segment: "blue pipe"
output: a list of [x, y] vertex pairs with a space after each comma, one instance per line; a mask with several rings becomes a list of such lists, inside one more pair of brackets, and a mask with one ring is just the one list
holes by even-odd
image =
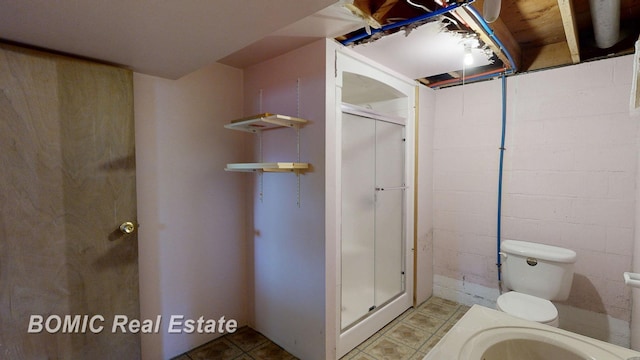
[[471, 14], [475, 17], [478, 22], [482, 27], [489, 37], [491, 37], [493, 41], [497, 44], [500, 49], [506, 56], [512, 68], [511, 72], [517, 72], [517, 67], [511, 55], [504, 45], [495, 34], [493, 30], [489, 26], [482, 16], [476, 9], [471, 6], [467, 7], [467, 8]]
[[427, 20], [432, 18], [438, 16], [442, 15], [458, 8], [475, 2], [475, 0], [470, 0], [463, 3], [456, 3], [452, 5], [442, 8], [433, 11], [419, 16], [394, 23], [385, 25], [378, 29], [372, 29], [370, 34], [366, 33], [366, 32], [341, 41], [342, 45], [347, 45], [354, 42], [368, 37], [374, 34], [385, 31], [397, 28], [417, 22]]
[[502, 128], [500, 152], [499, 165], [498, 194], [497, 226], [497, 261], [498, 281], [501, 282], [501, 259], [500, 255], [501, 237], [501, 221], [502, 199], [503, 170], [503, 165], [505, 146], [506, 122], [506, 113], [507, 109], [506, 100], [506, 76], [504, 72], [502, 75]]
[[[497, 255], [496, 254], [497, 260], [496, 264], [497, 268], [499, 286], [501, 286], [501, 259], [500, 255], [501, 239], [501, 222], [502, 200], [503, 170], [503, 165], [505, 146], [506, 122], [506, 78], [507, 70], [502, 75], [502, 130], [500, 152], [499, 169], [498, 192], [497, 228], [497, 237], [496, 241]], [[508, 50], [495, 34], [488, 24], [477, 10], [472, 7], [468, 7], [468, 9], [472, 15], [476, 18], [478, 22], [506, 56], [511, 66], [509, 73], [513, 73], [517, 72], [517, 66]]]

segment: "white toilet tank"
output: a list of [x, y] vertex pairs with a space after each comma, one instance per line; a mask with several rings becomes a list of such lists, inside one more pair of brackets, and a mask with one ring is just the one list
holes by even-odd
[[512, 240], [506, 240], [501, 243], [501, 272], [504, 285], [511, 290], [549, 300], [564, 300], [568, 298], [572, 283], [576, 258], [576, 254], [573, 250], [547, 245], [529, 242]]

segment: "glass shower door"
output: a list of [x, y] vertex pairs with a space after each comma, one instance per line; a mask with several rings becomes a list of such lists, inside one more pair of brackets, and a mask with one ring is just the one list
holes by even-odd
[[403, 229], [404, 197], [404, 126], [399, 124], [377, 119], [370, 114], [366, 116], [344, 112], [342, 130], [342, 215], [341, 268], [341, 326], [343, 330], [362, 319], [382, 305], [404, 292], [404, 233]]
[[342, 147], [342, 232], [341, 253], [342, 275], [341, 325], [343, 329], [366, 315], [374, 304], [375, 277], [374, 266], [375, 248], [374, 244], [375, 234], [375, 154], [373, 150], [375, 146], [375, 123], [371, 119], [344, 113], [343, 118]]
[[379, 120], [375, 121], [376, 129], [376, 144], [375, 148], [376, 166], [375, 179], [376, 183], [375, 192], [375, 304], [376, 308], [404, 291], [404, 247], [403, 214], [405, 193], [404, 170], [404, 126]]

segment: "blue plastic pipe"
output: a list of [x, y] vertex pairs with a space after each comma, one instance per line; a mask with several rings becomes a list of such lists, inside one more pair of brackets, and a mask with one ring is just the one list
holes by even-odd
[[465, 6], [476, 1], [474, 0], [470, 0], [463, 3], [455, 3], [449, 6], [435, 10], [429, 13], [424, 14], [416, 17], [401, 21], [385, 25], [378, 29], [371, 29], [371, 34], [366, 33], [359, 34], [347, 39], [340, 42], [344, 45], [347, 45], [354, 42], [368, 37], [374, 34], [408, 25], [413, 23], [430, 19], [444, 14], [452, 11], [462, 6]]
[[467, 7], [467, 8], [471, 14], [475, 17], [478, 22], [482, 27], [489, 37], [497, 44], [500, 49], [506, 56], [511, 66], [509, 73], [513, 73], [517, 71], [517, 67], [515, 62], [511, 55], [504, 45], [495, 34], [493, 30], [489, 26], [482, 16], [476, 9], [471, 6]]
[[511, 55], [504, 45], [495, 34], [488, 24], [477, 10], [472, 7], [468, 7], [468, 9], [485, 31], [499, 47], [501, 51], [505, 54], [512, 68], [502, 73], [502, 129], [500, 151], [499, 168], [498, 191], [497, 227], [497, 237], [496, 242], [497, 254], [496, 253], [497, 262], [496, 263], [499, 283], [501, 283], [501, 258], [500, 254], [501, 240], [501, 222], [502, 200], [503, 176], [503, 166], [505, 146], [506, 124], [506, 113], [507, 109], [506, 100], [506, 75], [517, 72], [517, 67]]

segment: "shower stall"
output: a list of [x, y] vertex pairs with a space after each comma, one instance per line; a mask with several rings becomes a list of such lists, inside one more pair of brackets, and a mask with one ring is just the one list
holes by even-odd
[[405, 291], [405, 262], [403, 256], [405, 248], [405, 235], [403, 226], [405, 195], [406, 186], [404, 176], [404, 145], [405, 133], [401, 118], [394, 118], [344, 104], [342, 120], [342, 183], [341, 276], [342, 280], [341, 303], [341, 327], [343, 331], [367, 316], [370, 312], [384, 305]]
[[414, 166], [415, 84], [351, 57], [339, 53], [337, 59], [337, 97], [339, 104], [336, 114], [339, 139], [336, 138], [339, 175], [339, 202], [337, 218], [339, 225], [337, 253], [338, 269], [338, 307], [337, 311], [338, 325], [337, 356], [342, 356], [413, 305], [413, 246]]

